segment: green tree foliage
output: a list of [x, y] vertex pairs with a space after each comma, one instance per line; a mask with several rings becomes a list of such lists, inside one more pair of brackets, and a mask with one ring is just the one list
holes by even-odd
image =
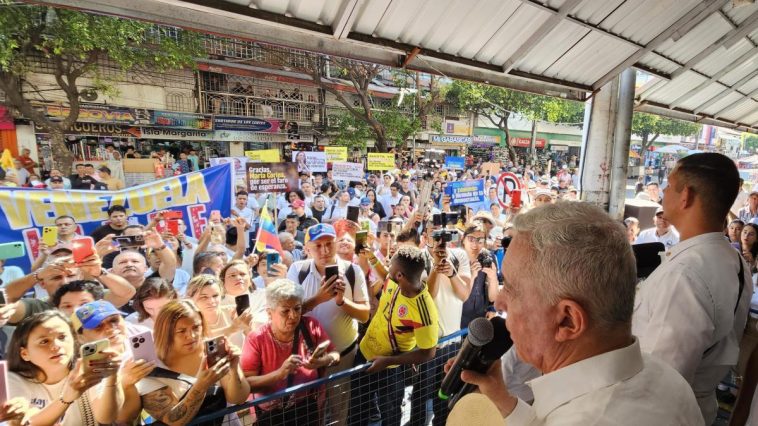
[[742, 144], [743, 145], [742, 149], [748, 151], [755, 154], [758, 150], [758, 134], [744, 132], [741, 134]]
[[[332, 138], [331, 144], [366, 150], [366, 140], [377, 138], [375, 130], [367, 121], [347, 111], [335, 113], [331, 115], [328, 130]], [[412, 114], [401, 108], [393, 107], [386, 109], [374, 109], [372, 113], [373, 117], [383, 128], [383, 137], [386, 142], [393, 142], [396, 148], [401, 149], [405, 146], [407, 139], [421, 130], [421, 123], [419, 117]]]
[[[113, 90], [113, 82], [103, 79], [98, 66], [107, 58], [124, 72], [136, 72], [147, 67], [160, 71], [194, 66], [196, 59], [205, 55], [202, 40], [198, 34], [141, 22], [99, 15], [88, 14], [72, 10], [48, 8], [0, 0], [0, 90], [5, 93], [5, 104], [33, 121], [38, 126], [50, 133], [54, 163], [65, 172], [70, 169], [73, 158], [64, 141], [65, 132], [77, 121], [80, 109], [80, 93], [84, 90], [107, 92]], [[35, 106], [29, 95], [27, 77], [41, 60], [51, 63], [56, 83], [65, 95], [70, 111], [62, 121], [52, 121]], [[79, 81], [84, 77], [95, 81], [90, 87], [82, 88]]]
[[690, 136], [698, 133], [702, 126], [698, 124], [659, 116], [647, 113], [635, 112], [632, 121], [632, 133], [641, 137], [641, 152], [645, 152], [657, 139], [660, 135], [681, 136]]
[[[447, 101], [456, 104], [459, 108], [487, 118], [494, 125], [505, 133], [507, 141], [511, 140], [509, 121], [515, 112], [531, 120], [570, 123], [582, 123], [584, 107], [581, 103], [568, 101], [556, 98], [532, 94], [479, 83], [456, 80], [447, 90]], [[512, 161], [516, 162], [516, 153], [512, 146], [508, 143], [509, 154]]]

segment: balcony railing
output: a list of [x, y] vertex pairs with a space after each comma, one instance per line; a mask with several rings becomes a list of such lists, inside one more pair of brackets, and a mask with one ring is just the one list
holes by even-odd
[[280, 119], [286, 121], [313, 121], [315, 113], [319, 110], [317, 102], [312, 102], [295, 99], [284, 99], [273, 97], [269, 97], [219, 92], [201, 92], [201, 104], [205, 113]]

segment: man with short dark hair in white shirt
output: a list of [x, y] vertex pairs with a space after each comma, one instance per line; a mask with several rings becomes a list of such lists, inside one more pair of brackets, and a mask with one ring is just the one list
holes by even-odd
[[681, 158], [668, 176], [668, 186], [664, 189], [663, 214], [680, 232], [681, 240], [677, 245], [666, 251], [661, 264], [640, 286], [635, 305], [633, 332], [639, 339], [642, 350], [655, 355], [676, 369], [691, 385], [707, 425], [712, 424], [717, 414], [716, 388], [720, 381], [737, 362], [740, 342], [745, 326], [753, 288], [750, 269], [724, 236], [723, 232], [726, 216], [738, 192], [739, 174], [732, 160], [720, 154], [702, 153]]
[[672, 425], [691, 426], [704, 424], [693, 393], [687, 383], [670, 365], [640, 351], [640, 342], [632, 333], [631, 326], [636, 280], [635, 260], [623, 226], [598, 207], [585, 203], [560, 202], [542, 206], [518, 215], [514, 220], [514, 235], [503, 264], [504, 285], [496, 301], [496, 307], [507, 312], [506, 325], [519, 358], [543, 372], [542, 376], [527, 382], [534, 392], [534, 404], [530, 405], [510, 394], [506, 387], [499, 363], [495, 363], [488, 373], [482, 374], [467, 370], [460, 375], [464, 381], [478, 386], [480, 391], [492, 401], [508, 426], [533, 425]]

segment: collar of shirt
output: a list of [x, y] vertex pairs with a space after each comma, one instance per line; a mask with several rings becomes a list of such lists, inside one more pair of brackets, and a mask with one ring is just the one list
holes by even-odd
[[631, 378], [643, 370], [643, 360], [638, 340], [635, 336], [634, 343], [626, 347], [592, 357], [573, 364], [527, 382], [532, 388], [534, 395], [534, 408], [538, 418], [544, 419], [553, 411], [559, 407], [581, 396]]
[[719, 232], [712, 232], [699, 235], [686, 239], [688, 240], [681, 241], [666, 252], [666, 261], [672, 261], [677, 256], [687, 250], [697, 245], [710, 242], [725, 242], [724, 239], [723, 233]]

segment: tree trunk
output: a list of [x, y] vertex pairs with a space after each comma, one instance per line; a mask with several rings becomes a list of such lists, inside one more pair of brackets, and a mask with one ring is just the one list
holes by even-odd
[[68, 175], [72, 173], [72, 167], [74, 156], [70, 149], [66, 145], [65, 138], [65, 134], [62, 129], [58, 128], [58, 126], [50, 126], [49, 135], [51, 146], [51, 150], [53, 163], [53, 167], [59, 169], [64, 175]]
[[537, 121], [533, 119], [532, 124], [530, 143], [530, 150], [529, 162], [532, 166], [536, 163], [537, 153], [536, 155]]
[[388, 151], [388, 147], [386, 139], [384, 136], [377, 133], [376, 136], [375, 143], [375, 147], [376, 151], [381, 153], [385, 153]]
[[517, 159], [517, 155], [515, 150], [510, 141], [511, 139], [510, 132], [508, 124], [508, 118], [505, 118], [504, 123], [503, 130], [505, 134], [506, 142], [506, 146], [508, 147], [509, 157], [514, 166], [518, 165]]

